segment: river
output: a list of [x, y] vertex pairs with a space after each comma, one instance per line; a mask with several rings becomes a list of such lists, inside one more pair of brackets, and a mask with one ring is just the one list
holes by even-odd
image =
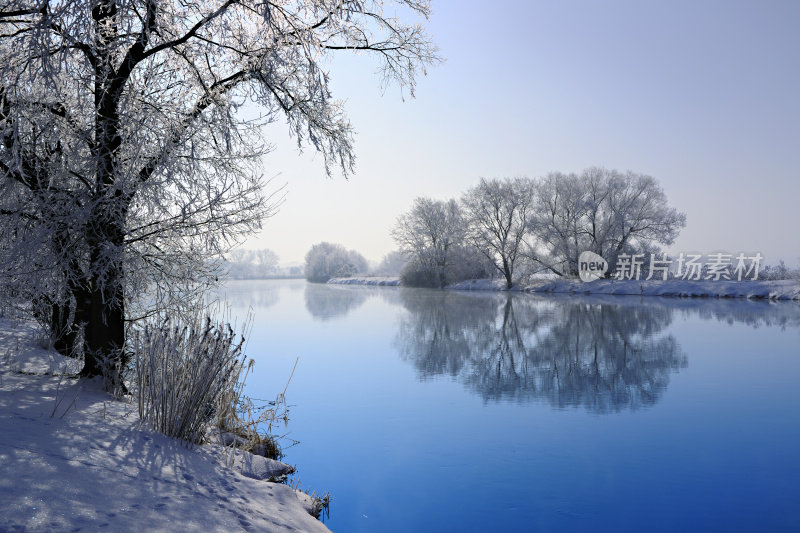
[[290, 409], [286, 438], [285, 461], [298, 466], [295, 482], [306, 490], [332, 493], [328, 527], [337, 532], [499, 531], [800, 531], [800, 305], [796, 303], [619, 296], [547, 296], [499, 293], [473, 293], [380, 287], [312, 285], [298, 280], [229, 281], [220, 294], [240, 322], [250, 309], [253, 317], [247, 353], [257, 362], [246, 391], [253, 397], [272, 400], [284, 387], [297, 357], [299, 361], [286, 393]]

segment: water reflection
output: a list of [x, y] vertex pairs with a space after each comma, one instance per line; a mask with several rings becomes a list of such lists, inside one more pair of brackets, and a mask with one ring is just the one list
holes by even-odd
[[[462, 383], [486, 401], [546, 402], [557, 408], [580, 407], [597, 414], [650, 407], [662, 398], [673, 373], [688, 366], [688, 358], [668, 328], [677, 317], [768, 327], [800, 329], [800, 306], [793, 303], [715, 299], [646, 298], [594, 295], [543, 295], [482, 292], [475, 293], [401, 288], [317, 285], [297, 282], [290, 289], [302, 288], [305, 307], [316, 322], [342, 318], [374, 297], [392, 306], [402, 307], [394, 343], [402, 358], [414, 366], [421, 380], [445, 375]], [[229, 299], [241, 303], [248, 300], [255, 310], [273, 305], [277, 298], [276, 286], [236, 286]]]
[[259, 309], [264, 310], [278, 303], [280, 296], [280, 290], [282, 286], [273, 282], [256, 282], [249, 280], [231, 280], [223, 284], [218, 291], [216, 295], [218, 299], [233, 308], [254, 309]]
[[800, 305], [794, 302], [730, 299], [696, 299], [677, 299], [680, 312], [686, 316], [695, 317], [707, 320], [714, 320], [731, 324], [744, 324], [754, 328], [765, 327], [778, 327], [784, 330], [788, 328], [795, 329], [800, 328]]
[[536, 380], [532, 394], [546, 398], [552, 405], [560, 407], [580, 405], [593, 412], [610, 412], [624, 409], [652, 406], [660, 399], [669, 382], [670, 374], [688, 365], [688, 360], [673, 335], [661, 333], [672, 321], [673, 310], [663, 307], [642, 305], [632, 306], [570, 302], [558, 307], [553, 315], [553, 325], [540, 341], [529, 347], [527, 354], [528, 363]]
[[409, 313], [401, 319], [396, 342], [403, 358], [414, 364], [423, 379], [443, 374], [453, 376], [487, 400], [546, 401], [556, 407], [581, 406], [593, 412], [604, 413], [649, 406], [658, 402], [669, 382], [670, 374], [688, 365], [687, 358], [672, 335], [663, 333], [672, 321], [673, 309], [660, 306], [601, 303], [585, 298], [577, 299], [541, 298], [508, 294], [477, 294], [424, 291], [401, 291], [401, 301]]
[[305, 286], [304, 297], [306, 308], [315, 320], [325, 321], [335, 318], [344, 316], [362, 305], [372, 293], [368, 288], [307, 283]]
[[418, 370], [421, 377], [425, 378], [441, 374], [448, 374], [455, 377], [461, 373], [474, 347], [475, 337], [485, 337], [485, 335], [476, 335], [476, 329], [494, 329], [493, 324], [497, 313], [498, 301], [497, 294], [488, 294], [469, 295], [446, 291], [434, 291], [422, 289], [404, 289], [399, 291], [401, 304], [411, 313], [400, 320], [397, 344], [403, 358], [412, 362]]

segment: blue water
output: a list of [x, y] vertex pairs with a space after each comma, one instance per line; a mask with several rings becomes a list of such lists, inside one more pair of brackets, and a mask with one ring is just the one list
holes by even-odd
[[256, 360], [255, 374], [248, 379], [248, 394], [269, 400], [282, 391], [296, 358], [300, 359], [286, 394], [291, 406], [286, 443], [295, 438], [300, 443], [285, 450], [285, 461], [299, 466], [295, 479], [305, 489], [331, 493], [332, 503], [326, 525], [334, 531], [800, 531], [800, 304], [626, 297], [556, 297], [383, 288], [308, 285], [301, 281], [229, 282], [223, 293], [235, 316], [254, 315], [247, 353]]

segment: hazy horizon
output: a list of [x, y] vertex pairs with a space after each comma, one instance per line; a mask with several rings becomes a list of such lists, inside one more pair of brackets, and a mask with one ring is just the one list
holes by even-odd
[[800, 241], [793, 232], [799, 226], [800, 169], [800, 34], [795, 30], [800, 17], [800, 3], [702, 2], [641, 3], [632, 1], [592, 2], [496, 2], [489, 11], [477, 2], [435, 2], [427, 29], [447, 61], [420, 79], [414, 100], [391, 87], [382, 96], [374, 63], [367, 55], [337, 61], [330, 68], [334, 97], [346, 100], [346, 111], [356, 131], [356, 170], [349, 180], [325, 177], [322, 159], [307, 147], [301, 156], [284, 123], [271, 125], [264, 133], [276, 150], [265, 158], [264, 175], [276, 185], [287, 184], [285, 204], [244, 247], [273, 249], [284, 263], [302, 262], [307, 249], [319, 241], [338, 242], [376, 262], [395, 247], [389, 229], [417, 195], [443, 199], [458, 196], [482, 177], [541, 176], [553, 171], [579, 172], [590, 165], [649, 174], [659, 180], [672, 206], [687, 214], [687, 225], [669, 252], [761, 252], [768, 263], [800, 261]]

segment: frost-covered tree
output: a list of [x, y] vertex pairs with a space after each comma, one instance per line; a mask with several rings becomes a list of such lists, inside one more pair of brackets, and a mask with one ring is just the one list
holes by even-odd
[[455, 200], [439, 201], [418, 196], [409, 211], [399, 216], [392, 231], [392, 235], [399, 249], [406, 257], [411, 268], [429, 275], [436, 286], [443, 287], [452, 280], [453, 263], [459, 249], [465, 245], [466, 225], [459, 206]]
[[537, 181], [534, 207], [532, 217], [532, 225], [537, 238], [536, 246], [540, 249], [535, 256], [537, 261], [544, 264], [550, 270], [561, 275], [572, 273], [577, 274], [577, 260], [585, 245], [585, 239], [582, 235], [584, 220], [588, 203], [584, 197], [584, 190], [580, 178], [574, 174], [552, 173]]
[[505, 279], [507, 288], [511, 288], [517, 261], [521, 258], [531, 222], [531, 209], [534, 199], [534, 182], [526, 178], [502, 179], [482, 179], [478, 185], [468, 190], [461, 199], [468, 224], [468, 236], [474, 246], [489, 260]]
[[305, 256], [305, 274], [308, 281], [316, 283], [324, 283], [335, 277], [348, 277], [365, 273], [368, 269], [368, 262], [361, 254], [354, 250], [347, 250], [343, 245], [327, 242], [322, 242], [312, 246]]
[[384, 256], [379, 264], [374, 269], [376, 275], [383, 276], [398, 276], [406, 265], [407, 264], [407, 260], [405, 256], [402, 252], [396, 250], [391, 252], [390, 252]]
[[784, 260], [780, 259], [778, 263], [774, 265], [768, 265], [764, 267], [759, 275], [759, 279], [776, 280], [800, 280], [800, 263], [795, 267], [787, 266]]
[[[6, 0], [0, 4], [0, 173], [3, 261], [1, 272], [10, 283], [69, 309], [69, 329], [83, 328], [84, 375], [97, 375], [104, 358], [119, 363], [124, 355], [126, 323], [148, 313], [130, 299], [155, 285], [156, 300], [190, 298], [186, 291], [204, 278], [208, 257], [222, 252], [259, 226], [261, 219], [272, 212], [276, 200], [265, 193], [258, 168], [268, 147], [260, 136], [260, 125], [280, 119], [286, 122], [300, 147], [311, 146], [321, 154], [328, 173], [337, 167], [349, 173], [354, 161], [351, 127], [340, 103], [330, 95], [327, 58], [335, 53], [368, 52], [378, 58], [384, 82], [395, 82], [413, 92], [419, 70], [439, 59], [420, 25], [404, 23], [390, 15], [397, 9], [423, 16], [430, 14], [428, 1], [328, 0], [210, 0], [206, 2], [143, 0]], [[240, 107], [254, 102], [263, 113], [258, 120], [244, 120]]]
[[609, 261], [609, 271], [613, 273], [617, 258], [622, 253], [658, 253], [658, 245], [671, 245], [685, 224], [685, 215], [668, 206], [666, 195], [654, 177], [630, 172], [623, 173], [599, 168], [588, 168], [581, 175], [553, 173], [538, 181], [536, 187], [536, 200], [530, 225], [536, 237], [537, 252], [533, 254], [535, 260], [556, 274], [570, 276], [578, 275], [578, 255], [584, 251], [593, 251]]

